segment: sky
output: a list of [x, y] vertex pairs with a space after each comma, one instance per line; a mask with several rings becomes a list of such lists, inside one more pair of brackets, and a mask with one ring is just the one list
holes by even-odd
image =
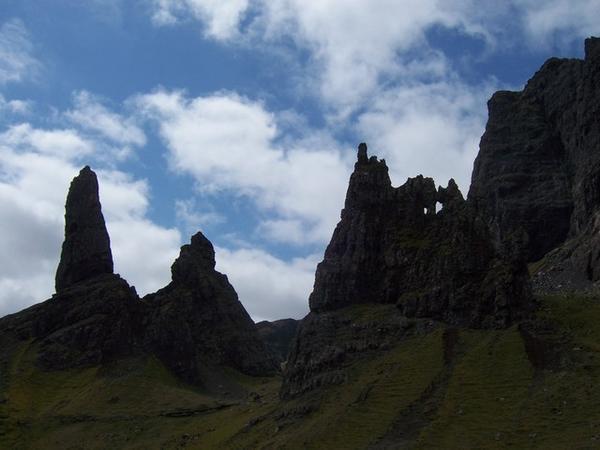
[[305, 316], [315, 271], [339, 217], [359, 142], [368, 142], [369, 152], [387, 160], [394, 186], [422, 173], [444, 186], [452, 176], [465, 194], [487, 116], [486, 101], [498, 89], [519, 90], [548, 57], [583, 57], [583, 38], [600, 34], [600, 0], [212, 0], [0, 0], [0, 317], [51, 297], [64, 231], [64, 204], [70, 181], [84, 165], [90, 165], [99, 175], [101, 201], [111, 239], [115, 268], [143, 296], [169, 283], [171, 264], [192, 234], [201, 230], [215, 245], [217, 269], [227, 275], [253, 320]]

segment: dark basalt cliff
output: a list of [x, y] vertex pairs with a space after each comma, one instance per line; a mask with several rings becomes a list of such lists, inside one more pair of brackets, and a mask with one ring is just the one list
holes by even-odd
[[[211, 243], [200, 233], [193, 236], [191, 244], [183, 246], [179, 257], [172, 266], [172, 282], [161, 290], [140, 300], [134, 288], [113, 272], [113, 266], [108, 234], [101, 211], [96, 174], [86, 166], [73, 181], [67, 198], [65, 238], [56, 277], [57, 292], [51, 299], [0, 320], [0, 341], [7, 344], [31, 340], [38, 348], [37, 364], [44, 369], [58, 369], [105, 364], [127, 356], [155, 355], [184, 380], [202, 384], [208, 369], [228, 366], [251, 375], [265, 375], [276, 371], [276, 362], [268, 353], [254, 325], [225, 276], [215, 271], [214, 251]], [[8, 349], [1, 346], [0, 353]]]
[[[281, 395], [286, 399], [324, 384], [341, 383], [345, 378], [343, 367], [363, 352], [387, 348], [396, 340], [438, 325], [481, 328], [503, 327], [531, 316], [534, 308], [526, 262], [542, 260], [529, 268], [534, 273], [533, 284], [537, 292], [595, 289], [600, 274], [600, 47], [600, 38], [591, 38], [585, 41], [585, 60], [550, 58], [520, 92], [496, 92], [488, 103], [489, 119], [475, 164], [468, 198], [465, 202], [452, 179], [447, 188], [436, 189], [433, 180], [420, 176], [392, 189], [385, 163], [367, 155], [366, 146], [361, 144], [340, 221], [318, 269], [310, 301], [311, 313], [302, 322], [289, 359]], [[363, 305], [397, 305], [376, 320], [364, 322], [351, 313], [355, 307]], [[529, 330], [545, 326], [521, 324], [528, 348], [541, 347]], [[436, 213], [436, 203], [443, 208]]]
[[287, 319], [282, 319], [271, 322], [267, 321], [263, 321], [256, 323], [259, 334], [271, 352], [279, 362], [286, 362], [293, 341], [298, 329], [299, 321], [294, 319], [289, 318]]
[[[491, 230], [470, 203], [464, 200], [455, 182], [451, 180], [446, 188], [436, 188], [432, 179], [419, 176], [396, 188], [392, 188], [385, 162], [374, 157], [368, 158], [366, 144], [360, 144], [358, 152], [358, 160], [351, 176], [344, 209], [322, 262], [317, 267], [314, 289], [310, 297], [310, 313], [302, 322], [288, 362], [281, 394], [285, 399], [310, 390], [320, 385], [344, 382], [344, 372], [340, 368], [355, 354], [370, 350], [389, 348], [394, 342], [410, 333], [426, 331], [433, 325], [426, 320], [411, 321], [406, 318], [435, 319], [451, 325], [479, 328], [502, 328], [531, 315], [534, 306], [527, 269], [519, 249], [520, 243], [516, 236], [500, 245]], [[382, 309], [387, 312], [375, 320], [348, 320], [348, 307], [366, 305], [375, 311]]]
[[529, 261], [536, 261], [570, 237], [578, 236], [587, 230], [600, 205], [600, 65], [600, 38], [590, 38], [585, 41], [585, 60], [550, 58], [520, 92], [498, 92], [488, 101], [489, 121], [481, 141], [479, 155], [475, 161], [469, 198], [486, 216], [501, 240], [521, 227], [527, 234], [526, 256]]
[[97, 176], [87, 165], [72, 182], [67, 196], [65, 220], [65, 239], [62, 246], [61, 256], [56, 275], [55, 285], [57, 293], [80, 281], [102, 274], [113, 274], [113, 263], [109, 237], [105, 224], [99, 199]]
[[[317, 267], [314, 289], [309, 299], [311, 311], [317, 313], [361, 303], [395, 303], [405, 315], [440, 319], [453, 324], [477, 327], [503, 327], [521, 318], [532, 302], [526, 266], [511, 248], [498, 248], [487, 225], [463, 198], [454, 181], [450, 180], [448, 187], [436, 189], [433, 179], [420, 176], [411, 179], [397, 189], [392, 187], [385, 161], [372, 157], [368, 160], [366, 145], [361, 143], [354, 172], [351, 176], [344, 209], [322, 262]], [[436, 212], [436, 204], [442, 209]]]
[[237, 295], [226, 276], [215, 270], [215, 254], [211, 242], [200, 232], [192, 237], [191, 243], [182, 247], [180, 255], [172, 266], [172, 283], [154, 294], [147, 295], [143, 300], [151, 309], [148, 319], [147, 331], [152, 346], [160, 357], [175, 373], [193, 382], [199, 381], [197, 377], [212, 366], [231, 366], [249, 375], [261, 375], [275, 368], [275, 360], [269, 356], [263, 341], [259, 337], [256, 327], [238, 299]]
[[0, 319], [0, 333], [3, 339], [32, 340], [39, 344], [38, 362], [43, 368], [56, 369], [99, 364], [132, 354], [140, 349], [142, 306], [134, 289], [124, 280], [113, 273], [113, 264], [109, 238], [100, 206], [97, 176], [87, 165], [72, 182], [67, 196], [65, 219], [65, 238], [56, 275], [56, 294], [50, 299], [13, 315]]

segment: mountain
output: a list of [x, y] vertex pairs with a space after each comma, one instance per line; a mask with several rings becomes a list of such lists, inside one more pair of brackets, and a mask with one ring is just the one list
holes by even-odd
[[546, 289], [574, 282], [579, 289], [592, 284], [600, 278], [600, 249], [596, 234], [600, 202], [600, 93], [600, 38], [590, 38], [585, 41], [585, 60], [550, 58], [520, 92], [497, 91], [488, 102], [489, 118], [480, 146], [480, 151], [475, 161], [469, 198], [485, 215], [500, 239], [518, 230], [524, 231], [528, 241], [524, 248], [528, 261], [539, 261], [550, 251], [570, 240], [568, 248], [553, 257], [548, 269], [554, 273], [545, 275], [536, 285], [546, 284]]
[[96, 174], [87, 165], [71, 183], [66, 204], [65, 238], [56, 275], [56, 294], [50, 299], [16, 314], [0, 319], [0, 334], [3, 343], [12, 342], [0, 347], [5, 361], [22, 345], [35, 346], [35, 365], [45, 370], [61, 370], [110, 364], [126, 357], [155, 356], [180, 378], [205, 387], [211, 384], [215, 370], [228, 367], [250, 375], [269, 375], [276, 370], [275, 360], [268, 355], [254, 325], [225, 276], [215, 271], [214, 251], [211, 243], [200, 233], [193, 236], [190, 244], [183, 246], [179, 257], [172, 266], [173, 281], [166, 287], [141, 299], [127, 282], [114, 272], [109, 237], [101, 210]]
[[[360, 353], [371, 348], [388, 345], [393, 337], [402, 338], [408, 318], [415, 317], [436, 319], [452, 325], [476, 328], [504, 328], [528, 316], [534, 308], [526, 265], [519, 255], [510, 255], [510, 248], [497, 249], [493, 237], [486, 224], [463, 198], [454, 181], [450, 180], [448, 187], [436, 189], [432, 179], [419, 176], [396, 188], [392, 188], [386, 164], [375, 157], [368, 158], [366, 144], [360, 144], [358, 151], [358, 160], [350, 180], [344, 208], [324, 258], [317, 268], [314, 289], [309, 300], [311, 312], [303, 321], [287, 366], [282, 393], [284, 397], [294, 396], [324, 384], [337, 383], [346, 376], [338, 370], [348, 353]], [[362, 304], [375, 305], [393, 305], [399, 310], [394, 321], [383, 325], [382, 341], [368, 328], [355, 328], [351, 334], [338, 333], [344, 326], [336, 323], [337, 311]], [[436, 213], [436, 203], [442, 206]]]
[[259, 334], [269, 349], [281, 363], [286, 362], [289, 353], [291, 349], [291, 345], [298, 329], [299, 321], [294, 319], [289, 318], [287, 319], [282, 319], [270, 322], [266, 321], [257, 322], [256, 324]]
[[[65, 240], [56, 279], [57, 293], [49, 300], [0, 320], [0, 448], [284, 448], [346, 449], [597, 448], [600, 437], [600, 295], [596, 289], [599, 275], [600, 139], [600, 38], [587, 39], [585, 60], [549, 59], [520, 92], [498, 92], [489, 101], [489, 118], [474, 167], [472, 185], [466, 200], [451, 179], [446, 187], [437, 187], [432, 179], [417, 175], [398, 188], [391, 185], [385, 161], [368, 155], [366, 145], [361, 143], [339, 222], [316, 273], [309, 314], [302, 321], [251, 322], [225, 275], [215, 272], [214, 248], [201, 233], [195, 234], [172, 266], [172, 281], [164, 288], [140, 299], [128, 283], [113, 272], [110, 245], [100, 207], [96, 177], [87, 166], [73, 182], [67, 200]], [[280, 374], [276, 364], [287, 359]]]

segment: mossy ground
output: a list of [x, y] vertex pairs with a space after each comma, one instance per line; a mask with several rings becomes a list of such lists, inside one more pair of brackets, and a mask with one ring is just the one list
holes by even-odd
[[[469, 449], [473, 448], [600, 449], [600, 325], [600, 299], [561, 296], [540, 298], [539, 318], [551, 326], [551, 342], [560, 342], [561, 363], [547, 368], [534, 367], [528, 356], [522, 334], [517, 326], [504, 330], [449, 329], [436, 325], [428, 333], [408, 338], [389, 350], [368, 352], [356, 356], [346, 368], [347, 382], [285, 402], [278, 400], [279, 378], [255, 379], [230, 371], [223, 375], [245, 389], [249, 396], [222, 397], [178, 382], [160, 363], [152, 358], [123, 361], [110, 367], [44, 373], [34, 365], [36, 345], [24, 342], [13, 354], [6, 383], [0, 393], [0, 448], [115, 448], [225, 448], [238, 449], [271, 448], [357, 449], [370, 448]], [[385, 307], [359, 306], [340, 313], [371, 321], [388, 311]]]

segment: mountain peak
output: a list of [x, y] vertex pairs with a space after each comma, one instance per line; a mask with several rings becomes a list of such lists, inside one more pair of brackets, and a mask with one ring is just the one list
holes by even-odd
[[98, 179], [95, 173], [87, 164], [74, 179], [71, 183], [66, 202], [65, 223], [65, 239], [63, 243], [60, 261], [56, 272], [55, 285], [57, 292], [69, 287], [78, 282], [103, 274], [113, 274], [113, 263], [109, 237], [102, 212], [99, 197]]

